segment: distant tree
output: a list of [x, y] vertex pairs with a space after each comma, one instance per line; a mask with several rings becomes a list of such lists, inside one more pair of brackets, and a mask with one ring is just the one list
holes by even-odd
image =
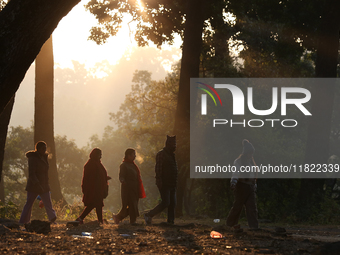
[[35, 61], [35, 73], [36, 77], [35, 82], [35, 102], [34, 125], [34, 143], [41, 141], [45, 141], [47, 144], [47, 150], [50, 154], [49, 165], [49, 182], [51, 189], [51, 198], [58, 201], [66, 202], [61, 192], [56, 161], [56, 154], [54, 136], [54, 63], [53, 56], [52, 35], [44, 44]]
[[25, 153], [30, 150], [32, 150], [33, 138], [33, 127], [29, 128], [24, 128], [20, 126], [16, 127], [12, 127], [9, 129], [6, 141], [5, 153], [4, 162], [3, 172], [4, 176], [5, 192], [5, 197], [7, 202], [10, 201], [18, 205], [23, 205], [26, 199], [26, 194], [25, 189], [26, 183], [26, 179], [28, 176], [28, 162]]
[[79, 149], [76, 144], [73, 140], [68, 140], [66, 136], [59, 136], [59, 135], [55, 137], [56, 150], [58, 153], [58, 157], [56, 161], [61, 190], [63, 195], [69, 204], [72, 204], [75, 197], [79, 197], [82, 196], [81, 187], [81, 183], [83, 171], [83, 167], [86, 162], [88, 158], [87, 152], [85, 148]]
[[167, 75], [164, 81], [155, 81], [151, 79], [151, 73], [147, 71], [135, 71], [132, 80], [133, 84], [131, 88], [131, 92], [127, 94], [124, 102], [117, 113], [110, 113], [111, 119], [118, 127], [120, 129], [124, 130], [131, 140], [142, 141], [147, 140], [150, 146], [159, 147], [163, 146], [167, 134], [172, 132], [174, 124], [174, 118], [177, 100], [179, 76], [179, 70], [178, 66], [174, 66], [173, 73]]

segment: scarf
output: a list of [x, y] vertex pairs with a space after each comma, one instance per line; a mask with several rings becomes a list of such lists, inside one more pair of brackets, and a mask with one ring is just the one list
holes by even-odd
[[139, 198], [145, 198], [146, 196], [144, 188], [141, 177], [140, 169], [139, 168], [135, 163], [135, 162], [130, 160], [124, 159], [123, 162], [132, 163], [134, 165], [137, 172], [139, 185]]

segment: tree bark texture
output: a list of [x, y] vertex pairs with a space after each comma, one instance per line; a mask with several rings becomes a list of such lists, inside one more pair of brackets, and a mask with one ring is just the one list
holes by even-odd
[[50, 36], [60, 21], [80, 0], [11, 0], [0, 13], [0, 114], [17, 90], [27, 71], [39, 52], [41, 47]]
[[228, 40], [229, 40], [232, 34], [229, 25], [224, 24], [224, 19], [223, 14], [224, 2], [223, 4], [218, 6], [220, 9], [213, 18], [213, 20], [211, 21], [213, 29], [215, 30], [213, 37], [213, 45], [215, 49], [215, 55], [213, 58], [214, 62], [213, 63], [213, 68], [212, 70], [215, 78], [220, 77], [230, 77], [230, 66], [232, 66], [232, 62], [230, 57], [229, 50]]
[[[335, 84], [328, 84], [324, 86], [314, 85], [311, 90], [312, 98], [311, 100], [312, 106], [311, 110], [312, 114], [308, 128], [308, 132], [305, 159], [305, 163], [309, 164], [314, 163], [327, 163], [329, 156], [329, 151], [331, 128], [331, 122], [333, 107], [335, 88]], [[334, 0], [329, 0], [325, 2], [323, 14], [321, 20], [321, 24], [318, 33], [318, 44], [315, 70], [316, 78], [337, 78], [338, 53], [339, 47], [339, 39], [340, 17], [338, 11], [340, 7], [340, 1]], [[323, 191], [324, 179], [302, 179], [299, 195], [299, 203], [304, 209], [309, 210], [312, 205], [321, 201]], [[304, 214], [302, 211], [302, 218]]]
[[177, 159], [179, 168], [177, 196], [177, 205], [176, 212], [177, 216], [181, 216], [183, 208], [183, 199], [186, 186], [186, 181], [189, 176], [190, 158], [190, 78], [194, 78], [199, 76], [199, 67], [202, 42], [203, 22], [202, 0], [189, 0], [187, 3], [187, 12], [184, 35], [182, 55], [180, 75], [178, 98], [175, 120], [174, 133], [177, 137]]
[[14, 96], [13, 96], [9, 103], [6, 105], [5, 109], [1, 115], [0, 113], [0, 200], [5, 203], [4, 186], [4, 182], [2, 173], [3, 171], [3, 164], [5, 149], [8, 127], [14, 103]]
[[35, 104], [34, 127], [34, 142], [43, 141], [47, 142], [47, 150], [50, 154], [49, 165], [49, 182], [51, 190], [51, 198], [58, 201], [66, 202], [62, 195], [59, 180], [56, 162], [56, 156], [54, 136], [54, 65], [53, 54], [52, 35], [45, 43], [37, 57], [35, 63]]

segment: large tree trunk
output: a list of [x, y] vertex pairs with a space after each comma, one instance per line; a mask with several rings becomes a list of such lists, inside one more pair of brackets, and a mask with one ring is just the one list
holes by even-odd
[[179, 174], [177, 194], [177, 205], [176, 212], [177, 216], [181, 216], [183, 212], [183, 199], [186, 186], [186, 181], [189, 176], [190, 152], [190, 77], [199, 77], [199, 70], [200, 56], [202, 41], [203, 22], [202, 13], [202, 0], [189, 0], [187, 3], [187, 12], [184, 35], [182, 55], [180, 76], [179, 87], [178, 100], [175, 119], [174, 133], [177, 137], [177, 158], [179, 169]]
[[24, 77], [26, 72], [36, 57], [45, 41], [49, 38], [53, 31], [57, 26], [59, 22], [80, 0], [11, 0], [0, 13], [0, 114], [7, 104], [14, 95]]
[[4, 158], [5, 146], [7, 135], [8, 127], [14, 103], [14, 95], [12, 98], [5, 108], [5, 109], [1, 115], [0, 113], [0, 201], [5, 202], [4, 185], [4, 181], [2, 177], [3, 163]]
[[214, 77], [217, 78], [230, 77], [231, 71], [232, 61], [229, 52], [229, 48], [228, 41], [232, 34], [229, 25], [225, 25], [223, 14], [223, 9], [225, 6], [224, 2], [222, 2], [216, 7], [220, 9], [216, 14], [211, 21], [212, 27], [215, 32], [213, 36], [213, 46], [215, 49], [215, 55], [212, 60], [213, 61], [212, 70]]
[[51, 197], [56, 201], [62, 201], [64, 205], [66, 202], [61, 192], [56, 162], [56, 156], [54, 136], [54, 74], [54, 63], [53, 56], [52, 35], [43, 46], [35, 61], [35, 73], [36, 77], [35, 84], [35, 105], [34, 128], [34, 142], [43, 141], [47, 142], [47, 149], [51, 156], [49, 162], [50, 165], [49, 170], [49, 181], [51, 189]]
[[[305, 163], [309, 164], [314, 163], [327, 163], [329, 156], [329, 149], [331, 125], [331, 121], [335, 89], [334, 83], [324, 86], [316, 86], [312, 87], [312, 110], [312, 116], [309, 125], [305, 159]], [[317, 78], [337, 78], [337, 67], [339, 44], [339, 36], [340, 16], [338, 12], [340, 5], [340, 1], [336, 0], [330, 0], [325, 2], [324, 12], [321, 19], [321, 24], [318, 35], [318, 43], [316, 65], [315, 69]], [[302, 179], [299, 195], [299, 202], [301, 217], [305, 216], [313, 206], [318, 205], [322, 198], [324, 179]]]

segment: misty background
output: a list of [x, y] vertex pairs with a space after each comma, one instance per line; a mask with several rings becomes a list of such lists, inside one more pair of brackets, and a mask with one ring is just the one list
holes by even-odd
[[[53, 34], [53, 46], [55, 67], [54, 78], [54, 129], [55, 135], [67, 136], [68, 139], [74, 139], [75, 143], [80, 147], [86, 146], [91, 136], [97, 134], [101, 136], [106, 126], [114, 126], [114, 122], [110, 121], [109, 113], [118, 111], [119, 107], [125, 100], [125, 95], [131, 91], [133, 73], [137, 70], [146, 70], [152, 73], [152, 80], [163, 80], [167, 73], [171, 71], [171, 65], [175, 64], [181, 57], [180, 40], [173, 46], [165, 46], [160, 49], [153, 45], [146, 47], [138, 47], [130, 33], [132, 26], [125, 24], [117, 36], [110, 38], [106, 44], [100, 45], [88, 40], [89, 30], [96, 22], [95, 17], [85, 10], [83, 5], [88, 1], [82, 1], [65, 17], [61, 21]], [[17, 92], [11, 119], [9, 126], [31, 127], [34, 119], [34, 101], [35, 67], [33, 62]]]
[[[137, 48], [132, 51], [130, 59], [124, 56], [116, 65], [111, 65], [107, 60], [96, 64], [95, 68], [86, 69], [85, 64], [74, 60], [72, 69], [59, 67], [55, 68], [54, 78], [55, 82], [54, 107], [54, 117], [55, 135], [65, 135], [70, 139], [74, 139], [79, 148], [86, 145], [90, 137], [95, 134], [102, 135], [106, 126], [115, 124], [110, 119], [109, 113], [117, 111], [125, 99], [125, 95], [131, 91], [132, 78], [135, 70], [146, 70], [152, 73], [152, 80], [160, 80], [165, 78], [167, 72], [162, 65], [165, 58], [174, 61], [171, 56], [180, 50], [166, 51], [159, 50], [155, 48], [149, 47], [147, 48]], [[33, 64], [28, 71], [25, 78], [16, 94], [16, 98], [10, 122], [10, 126], [16, 126], [31, 127], [34, 116], [34, 87], [35, 73]], [[99, 70], [106, 75], [100, 78], [92, 74]]]

